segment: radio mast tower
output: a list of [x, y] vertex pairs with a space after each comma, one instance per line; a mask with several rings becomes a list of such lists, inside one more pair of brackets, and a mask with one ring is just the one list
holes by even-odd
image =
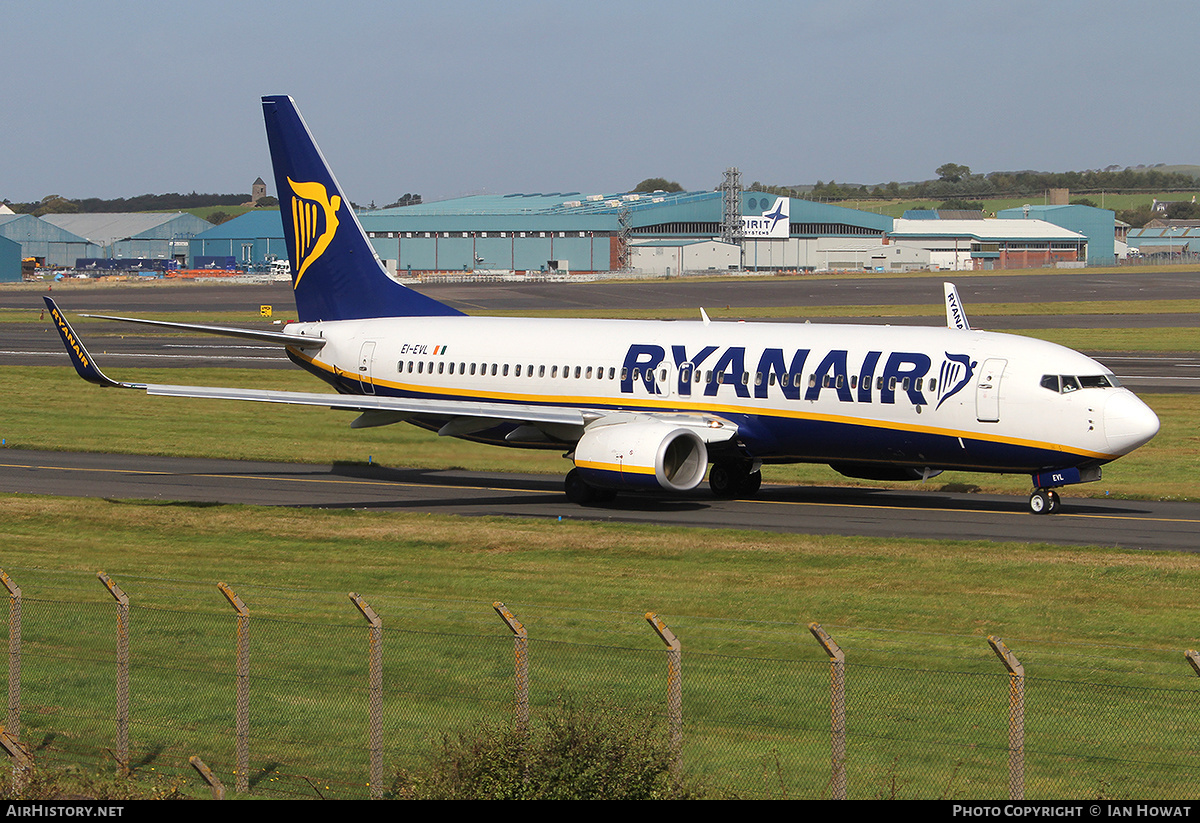
[[740, 173], [737, 167], [731, 167], [724, 172], [724, 181], [720, 188], [722, 193], [723, 209], [723, 217], [721, 225], [721, 241], [728, 243], [735, 244], [741, 247], [743, 242], [743, 236], [741, 214], [741, 196]]

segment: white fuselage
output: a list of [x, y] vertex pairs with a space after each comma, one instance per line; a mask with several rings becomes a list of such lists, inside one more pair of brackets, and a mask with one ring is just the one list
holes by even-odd
[[[291, 324], [289, 334], [324, 337], [327, 343], [315, 357], [300, 356], [301, 364], [350, 393], [574, 407], [605, 413], [628, 410], [708, 414], [736, 421], [743, 453], [765, 462], [837, 460], [1000, 471], [1030, 471], [1111, 460], [1142, 445], [1159, 429], [1156, 416], [1101, 365], [1078, 352], [1047, 342], [1005, 334], [935, 328], [821, 324], [448, 317], [391, 319]], [[1053, 389], [1043, 385], [1046, 376], [1071, 378]]]

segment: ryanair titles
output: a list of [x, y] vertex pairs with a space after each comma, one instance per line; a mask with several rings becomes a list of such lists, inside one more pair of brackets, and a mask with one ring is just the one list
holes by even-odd
[[[704, 346], [690, 352], [682, 345], [662, 346], [654, 344], [632, 344], [627, 351], [622, 368], [621, 393], [628, 394], [644, 391], [652, 395], [668, 394], [672, 389], [679, 396], [715, 397], [722, 386], [731, 386], [738, 397], [764, 399], [777, 393], [790, 400], [818, 400], [825, 391], [843, 402], [895, 404], [899, 394], [917, 407], [928, 405], [927, 390], [940, 405], [968, 385], [978, 364], [966, 355], [947, 353], [935, 372], [932, 358], [926, 353], [869, 351], [860, 359], [851, 360], [848, 349], [836, 349], [817, 355], [810, 349], [767, 348], [748, 358], [746, 347]], [[673, 372], [667, 379], [672, 385], [658, 385], [666, 371]]]
[[86, 351], [81, 344], [75, 338], [70, 327], [56, 309], [52, 309], [51, 314], [59, 330], [60, 335], [69, 350], [80, 364], [86, 369], [90, 366]]

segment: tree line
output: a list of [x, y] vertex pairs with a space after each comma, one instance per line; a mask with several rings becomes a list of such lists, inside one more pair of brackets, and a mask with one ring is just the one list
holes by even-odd
[[835, 181], [819, 181], [812, 187], [773, 186], [755, 182], [752, 188], [778, 195], [831, 201], [851, 199], [929, 199], [943, 201], [977, 200], [1041, 195], [1049, 188], [1065, 188], [1074, 193], [1125, 193], [1173, 191], [1195, 191], [1198, 179], [1186, 173], [1161, 171], [1155, 168], [1132, 168], [1060, 172], [1013, 171], [982, 174], [972, 173], [969, 167], [948, 162], [937, 169], [937, 179], [908, 184], [894, 182], [872, 186], [839, 184]]
[[[4, 201], [14, 212], [32, 214], [36, 216], [63, 213], [117, 213], [163, 211], [180, 211], [211, 206], [240, 206], [251, 201], [250, 193], [234, 194], [204, 194], [193, 192], [189, 194], [172, 193], [164, 194], [145, 194], [128, 198], [103, 199], [99, 198], [84, 198], [70, 199], [56, 194], [47, 196], [38, 201], [26, 203]], [[277, 205], [277, 201], [272, 198], [271, 205]]]

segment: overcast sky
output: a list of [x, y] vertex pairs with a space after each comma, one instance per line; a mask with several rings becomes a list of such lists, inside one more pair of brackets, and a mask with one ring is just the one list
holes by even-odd
[[1168, 0], [1150, 4], [1017, 0], [995, 3], [846, 0], [815, 2], [540, 2], [536, 0], [411, 2], [377, 0], [226, 2], [36, 0], [4, 3], [4, 77], [0, 94], [0, 199], [27, 202], [51, 194], [112, 198], [164, 192], [246, 192], [260, 175], [274, 194], [259, 101], [264, 94], [293, 95], [350, 199], [382, 205], [412, 191], [432, 200], [472, 193], [551, 192], [611, 193], [628, 190], [646, 177], [666, 177], [689, 189], [712, 189], [728, 166], [740, 166], [743, 183], [799, 184], [833, 180], [868, 184], [928, 179], [942, 162], [962, 163], [977, 172], [1023, 169], [1058, 171], [1157, 163], [1200, 163], [1200, 126], [1195, 89], [1200, 3]]

